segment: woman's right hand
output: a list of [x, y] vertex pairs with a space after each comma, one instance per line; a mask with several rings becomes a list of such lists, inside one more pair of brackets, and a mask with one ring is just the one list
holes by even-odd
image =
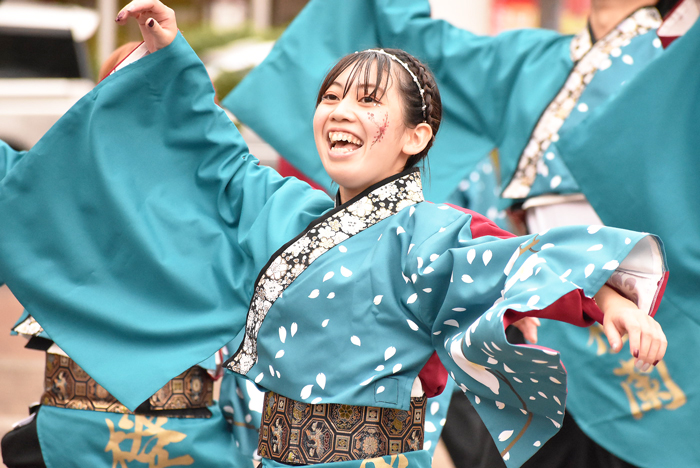
[[137, 21], [143, 37], [149, 52], [154, 52], [169, 45], [175, 38], [178, 32], [175, 15], [174, 11], [158, 0], [134, 0], [125, 6], [118, 14], [116, 20], [117, 24], [125, 24], [129, 17], [133, 17]]

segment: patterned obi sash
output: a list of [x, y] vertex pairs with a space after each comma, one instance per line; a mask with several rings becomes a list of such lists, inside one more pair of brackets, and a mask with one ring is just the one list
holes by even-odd
[[290, 465], [305, 465], [332, 462], [367, 459], [406, 452], [421, 450], [423, 446], [425, 414], [427, 398], [412, 398], [409, 410], [336, 404], [309, 404], [293, 400], [272, 392], [266, 392], [258, 448], [259, 456]]
[[[131, 413], [126, 407], [93, 379], [68, 356], [46, 353], [45, 389], [41, 399], [43, 405], [72, 409], [119, 413]], [[135, 413], [181, 418], [210, 418], [211, 414], [207, 407], [213, 404], [213, 380], [206, 370], [198, 366], [194, 366], [173, 379], [137, 408]]]

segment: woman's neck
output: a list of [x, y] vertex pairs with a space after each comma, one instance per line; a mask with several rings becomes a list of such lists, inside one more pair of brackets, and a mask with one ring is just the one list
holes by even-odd
[[592, 0], [589, 19], [592, 32], [596, 40], [602, 38], [615, 28], [621, 21], [638, 9], [647, 6], [653, 6], [657, 3], [656, 0]]

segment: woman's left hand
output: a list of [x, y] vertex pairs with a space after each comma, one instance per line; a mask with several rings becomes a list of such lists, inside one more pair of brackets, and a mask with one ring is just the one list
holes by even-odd
[[619, 352], [622, 347], [622, 338], [626, 333], [628, 336], [631, 354], [636, 358], [635, 366], [642, 371], [648, 370], [652, 365], [656, 365], [663, 357], [666, 351], [667, 343], [666, 337], [661, 327], [656, 320], [641, 310], [633, 303], [608, 286], [603, 286], [594, 298], [604, 314], [603, 326], [605, 334], [614, 353]]
[[178, 32], [175, 15], [174, 11], [158, 0], [134, 0], [125, 6], [118, 14], [116, 20], [117, 24], [125, 24], [128, 18], [132, 17], [137, 21], [143, 37], [149, 52], [154, 52], [169, 45], [174, 39]]

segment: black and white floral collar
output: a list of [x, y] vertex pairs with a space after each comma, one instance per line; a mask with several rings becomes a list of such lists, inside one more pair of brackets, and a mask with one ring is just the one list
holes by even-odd
[[247, 316], [245, 336], [243, 342], [236, 353], [225, 363], [228, 369], [241, 374], [247, 374], [257, 361], [257, 335], [268, 311], [289, 285], [319, 257], [344, 241], [383, 220], [414, 204], [424, 201], [419, 169], [413, 168], [388, 178], [370, 187], [352, 199], [340, 205], [313, 222], [299, 235], [276, 252], [259, 274]]

